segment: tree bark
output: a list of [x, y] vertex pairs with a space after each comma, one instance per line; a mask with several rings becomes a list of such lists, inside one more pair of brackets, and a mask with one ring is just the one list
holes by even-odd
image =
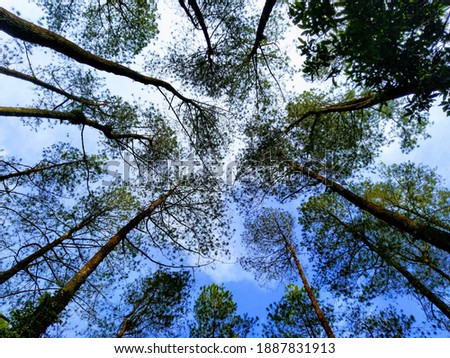
[[78, 290], [101, 263], [130, 232], [140, 224], [143, 220], [147, 218], [173, 194], [176, 189], [176, 186], [153, 202], [144, 210], [140, 212], [107, 241], [77, 273], [54, 295], [45, 297], [30, 316], [28, 316], [26, 322], [22, 322], [21, 326], [16, 328], [16, 332], [22, 337], [35, 338], [39, 337], [46, 332], [47, 328], [55, 322], [60, 314], [74, 297]]
[[292, 257], [294, 261], [308, 296], [313, 306], [319, 320], [326, 333], [329, 338], [335, 338], [335, 336], [325, 316], [325, 315], [321, 309], [319, 304], [309, 284], [304, 271], [298, 258], [295, 249], [291, 243], [285, 235], [281, 233], [287, 249]]
[[80, 63], [88, 65], [99, 70], [126, 77], [146, 85], [150, 85], [166, 89], [181, 100], [186, 103], [198, 106], [193, 100], [187, 98], [180, 93], [170, 84], [162, 80], [141, 74], [127, 67], [109, 60], [100, 57], [84, 49], [60, 35], [27, 21], [13, 14], [0, 6], [0, 29], [11, 36], [24, 41], [46, 47], [65, 55]]
[[382, 206], [365, 199], [361, 197], [333, 181], [321, 175], [310, 170], [291, 160], [286, 160], [285, 163], [306, 177], [313, 178], [329, 188], [332, 191], [340, 195], [359, 208], [371, 214], [377, 218], [398, 229], [411, 235], [416, 240], [422, 240], [440, 249], [450, 253], [450, 233], [422, 223], [396, 212], [389, 210]]
[[248, 59], [250, 59], [255, 56], [260, 45], [264, 37], [264, 31], [265, 29], [271, 13], [275, 5], [277, 0], [266, 0], [261, 16], [259, 22], [254, 43], [252, 49], [248, 55]]

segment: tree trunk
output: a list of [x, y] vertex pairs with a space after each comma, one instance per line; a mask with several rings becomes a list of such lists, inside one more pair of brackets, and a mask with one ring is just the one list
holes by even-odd
[[74, 297], [76, 293], [81, 286], [96, 269], [100, 264], [131, 231], [139, 225], [139, 223], [152, 214], [154, 210], [164, 203], [169, 196], [176, 190], [176, 186], [156, 200], [148, 207], [144, 210], [140, 212], [107, 241], [93, 257], [53, 296], [45, 296], [38, 306], [31, 315], [27, 317], [26, 322], [21, 322], [21, 325], [14, 330], [22, 337], [35, 338], [39, 337], [46, 332], [47, 328], [55, 322], [60, 314]]
[[370, 242], [370, 240], [362, 233], [355, 229], [349, 224], [332, 214], [331, 215], [336, 221], [350, 231], [354, 236], [365, 244], [370, 250], [378, 255], [384, 262], [398, 271], [418, 293], [425, 297], [432, 303], [446, 316], [450, 319], [450, 307], [430, 290], [423, 283], [407, 270], [407, 268], [402, 265], [391, 256], [388, 254], [389, 250], [382, 246], [378, 246]]
[[326, 333], [329, 338], [335, 338], [335, 336], [313, 292], [308, 282], [304, 271], [297, 256], [295, 249], [291, 243], [285, 235], [280, 231], [284, 241], [287, 249], [293, 258], [306, 291], [309, 298], [313, 306], [319, 320]]
[[361, 197], [333, 181], [321, 175], [310, 170], [291, 160], [288, 160], [284, 162], [305, 176], [312, 178], [320, 182], [326, 186], [332, 191], [340, 195], [359, 208], [371, 214], [377, 218], [398, 229], [411, 235], [416, 240], [421, 240], [450, 253], [450, 233], [412, 219], [406, 216], [387, 209], [382, 206], [365, 199]]
[[81, 222], [77, 225], [65, 233], [57, 239], [46, 245], [42, 247], [38, 250], [16, 263], [14, 266], [7, 270], [0, 273], [0, 284], [4, 283], [16, 274], [22, 270], [28, 267], [28, 265], [37, 259], [41, 257], [54, 248], [59, 245], [64, 241], [69, 238], [76, 232], [80, 230], [90, 224], [94, 218], [94, 215], [86, 218]]
[[194, 101], [185, 97], [180, 93], [170, 84], [159, 79], [143, 75], [127, 67], [109, 60], [100, 57], [90, 52], [85, 50], [74, 43], [55, 33], [25, 20], [0, 7], [0, 29], [13, 37], [24, 41], [53, 49], [53, 50], [65, 55], [80, 63], [88, 65], [99, 70], [126, 77], [146, 85], [152, 85], [157, 87], [166, 89], [181, 100], [189, 104], [196, 105]]
[[432, 303], [446, 316], [450, 319], [450, 307], [443, 301], [438, 297], [429, 289], [418, 279], [412, 274], [402, 265], [387, 254], [385, 253], [389, 251], [382, 247], [378, 247], [370, 242], [363, 234], [358, 235], [366, 246], [372, 251], [379, 255], [388, 265], [396, 269], [400, 274], [404, 276], [409, 283], [417, 292], [425, 297]]
[[277, 0], [266, 0], [259, 22], [254, 43], [252, 47], [252, 49], [246, 58], [250, 59], [255, 56], [260, 45], [264, 37], [264, 31], [274, 6], [275, 6]]

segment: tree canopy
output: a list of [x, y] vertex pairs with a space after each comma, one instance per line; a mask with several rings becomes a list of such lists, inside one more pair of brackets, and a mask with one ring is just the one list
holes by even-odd
[[[449, 114], [450, 66], [449, 30], [450, 8], [446, 0], [422, 1], [237, 0], [107, 1], [19, 2], [0, 7], [0, 71], [2, 100], [0, 107], [0, 337], [98, 336], [105, 337], [186, 336], [197, 337], [375, 337], [448, 336], [450, 329], [450, 197], [444, 164], [436, 169], [413, 159], [425, 139], [438, 148], [448, 149], [429, 134], [434, 121]], [[274, 283], [288, 285], [284, 295], [267, 307], [268, 315], [259, 330], [256, 321], [261, 312], [238, 313], [235, 299], [223, 282], [213, 282], [210, 268], [220, 270], [232, 266], [238, 281], [246, 282], [245, 270], [252, 271], [260, 284], [272, 287]], [[412, 159], [405, 162], [399, 154], [384, 165], [379, 156], [396, 146]], [[197, 271], [209, 277], [209, 282], [195, 281]], [[403, 312], [400, 302], [405, 296], [412, 304]]]

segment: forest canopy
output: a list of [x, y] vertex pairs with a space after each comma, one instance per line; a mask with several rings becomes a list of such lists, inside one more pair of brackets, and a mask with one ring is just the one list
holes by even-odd
[[[445, 0], [392, 1], [270, 0], [137, 0], [61, 1], [41, 0], [0, 6], [0, 75], [1, 81], [0, 192], [0, 337], [347, 337], [450, 337], [450, 191], [446, 178], [450, 168], [416, 160], [414, 155], [426, 141], [445, 154], [450, 147], [440, 137], [431, 135], [434, 122], [446, 123], [450, 108], [450, 7]], [[241, 300], [214, 276], [225, 266], [232, 267], [243, 287], [255, 282], [274, 294], [264, 312], [242, 312], [235, 301]], [[383, 162], [383, 153], [399, 148], [388, 164]]]

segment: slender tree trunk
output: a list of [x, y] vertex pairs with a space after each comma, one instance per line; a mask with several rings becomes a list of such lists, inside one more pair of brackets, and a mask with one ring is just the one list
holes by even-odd
[[305, 176], [312, 178], [327, 186], [332, 191], [340, 195], [359, 208], [371, 214], [377, 218], [398, 229], [411, 235], [416, 240], [421, 240], [450, 253], [450, 233], [412, 219], [406, 216], [387, 209], [382, 206], [365, 199], [361, 197], [333, 181], [321, 175], [310, 170], [291, 160], [288, 160], [284, 162]]
[[55, 322], [60, 314], [74, 297], [79, 288], [83, 285], [88, 278], [96, 269], [100, 264], [131, 231], [154, 212], [154, 210], [164, 203], [168, 197], [172, 195], [176, 188], [176, 186], [156, 200], [148, 207], [144, 210], [140, 212], [107, 241], [92, 257], [57, 293], [52, 296], [45, 296], [33, 313], [27, 318], [26, 322], [22, 322], [20, 326], [15, 329], [18, 334], [22, 337], [35, 338], [39, 337], [46, 332], [47, 328]]
[[135, 310], [133, 310], [130, 314], [125, 316], [122, 321], [120, 328], [117, 334], [116, 333], [116, 338], [122, 338], [125, 333], [128, 329], [129, 318], [134, 312], [135, 314]]
[[22, 270], [28, 267], [31, 263], [44, 255], [51, 250], [59, 245], [64, 241], [72, 236], [76, 232], [80, 230], [90, 224], [94, 218], [94, 215], [86, 218], [77, 225], [65, 233], [57, 239], [46, 245], [42, 247], [38, 250], [16, 263], [14, 266], [7, 270], [0, 273], [0, 284], [2, 284], [8, 280], [16, 274]]
[[370, 250], [378, 255], [384, 262], [398, 271], [418, 293], [425, 297], [432, 303], [446, 316], [450, 319], [450, 307], [436, 295], [418, 279], [402, 265], [391, 256], [388, 254], [389, 250], [382, 246], [378, 246], [374, 244], [362, 233], [355, 229], [349, 224], [343, 221], [335, 215], [331, 214], [336, 221], [350, 231], [354, 236], [365, 244]]
[[319, 304], [309, 284], [304, 271], [298, 258], [296, 252], [295, 248], [293, 247], [291, 243], [288, 239], [283, 233], [280, 227], [280, 232], [283, 238], [286, 247], [293, 259], [297, 268], [303, 284], [310, 300], [313, 306], [319, 320], [326, 333], [329, 338], [335, 338], [335, 336], [325, 316], [325, 315], [321, 309]]
[[388, 250], [382, 247], [378, 247], [370, 242], [363, 234], [358, 235], [366, 246], [372, 251], [379, 255], [388, 265], [396, 269], [400, 274], [404, 276], [409, 283], [417, 292], [425, 297], [432, 303], [446, 316], [450, 319], [450, 307], [429, 289], [418, 279], [412, 274], [402, 265], [387, 254]]
[[275, 6], [277, 0], [266, 0], [261, 16], [259, 22], [254, 43], [252, 49], [248, 55], [248, 59], [250, 59], [254, 56], [255, 56], [260, 45], [264, 37], [264, 31], [274, 6]]

